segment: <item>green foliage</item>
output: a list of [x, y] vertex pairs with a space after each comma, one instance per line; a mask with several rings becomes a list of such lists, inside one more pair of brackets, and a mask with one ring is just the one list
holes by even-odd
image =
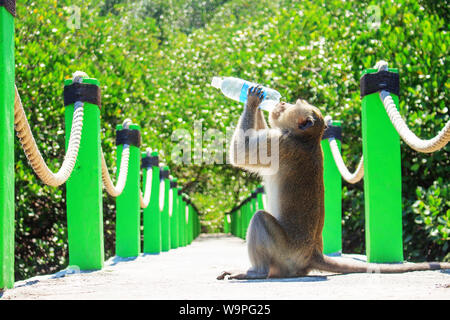
[[449, 248], [450, 232], [450, 196], [449, 198], [450, 187], [449, 183], [440, 176], [428, 189], [418, 186], [416, 190], [417, 199], [410, 208], [406, 208], [408, 212], [413, 211], [409, 214], [415, 215], [415, 226], [417, 226], [417, 231], [421, 236], [428, 241], [414, 242], [414, 237], [409, 233], [411, 228], [407, 228], [404, 233], [405, 246], [407, 246], [412, 257], [420, 259], [422, 251], [429, 253], [435, 251], [439, 252], [439, 256], [443, 256], [446, 261], [450, 260]]
[[[16, 23], [16, 81], [36, 139], [51, 168], [58, 168], [63, 159], [64, 131], [63, 80], [79, 69], [100, 80], [102, 92], [102, 144], [111, 173], [115, 172], [114, 128], [128, 116], [141, 126], [144, 145], [158, 150], [171, 171], [202, 212], [202, 231], [216, 232], [221, 230], [223, 214], [249, 194], [260, 183], [256, 177], [226, 165], [177, 165], [170, 156], [175, 143], [170, 136], [175, 129], [185, 129], [193, 136], [193, 121], [202, 121], [203, 131], [213, 127], [224, 132], [235, 125], [243, 107], [226, 98], [209, 84], [214, 75], [230, 75], [262, 83], [280, 91], [284, 100], [291, 101], [302, 97], [336, 119], [343, 120], [343, 155], [349, 167], [355, 168], [362, 151], [359, 87], [360, 72], [382, 59], [388, 61], [390, 66], [399, 68], [401, 82], [400, 111], [413, 132], [424, 138], [432, 138], [449, 119], [449, 42], [448, 22], [439, 6], [427, 6], [427, 1], [412, 0], [347, 2], [338, 0], [324, 1], [265, 0], [250, 2], [241, 0], [105, 1], [36, 1], [17, 0], [18, 16]], [[57, 189], [42, 186], [29, 167], [20, 145], [16, 141], [16, 277], [20, 279], [39, 273], [53, 272], [67, 264], [67, 235], [65, 213], [65, 187]], [[419, 154], [402, 143], [402, 161], [405, 257], [412, 260], [443, 259], [448, 252], [448, 190], [448, 149], [430, 154]], [[364, 209], [362, 184], [344, 186], [343, 192], [344, 251], [364, 252]], [[105, 243], [107, 256], [114, 255], [115, 200], [104, 196]], [[74, 18], [73, 4], [80, 7], [80, 29], [73, 29], [67, 22]], [[370, 4], [380, 8], [381, 25], [373, 28]]]

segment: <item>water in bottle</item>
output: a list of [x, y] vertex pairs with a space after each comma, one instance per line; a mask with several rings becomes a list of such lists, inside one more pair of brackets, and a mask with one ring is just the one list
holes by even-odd
[[[258, 84], [237, 78], [233, 77], [213, 77], [211, 85], [216, 88], [221, 89], [222, 93], [229, 98], [239, 102], [246, 103], [247, 97], [248, 89], [254, 86], [256, 87]], [[264, 93], [264, 97], [262, 102], [259, 107], [263, 110], [270, 112], [280, 100], [281, 96], [279, 92], [273, 89], [262, 86], [262, 89]]]

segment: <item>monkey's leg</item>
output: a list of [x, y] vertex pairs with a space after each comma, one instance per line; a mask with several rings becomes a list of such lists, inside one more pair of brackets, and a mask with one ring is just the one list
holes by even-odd
[[285, 231], [276, 218], [266, 211], [257, 211], [251, 220], [247, 236], [249, 257], [252, 265], [252, 269], [261, 273], [266, 273], [268, 278], [284, 277], [288, 275], [288, 269], [291, 269], [286, 264], [290, 255], [290, 244]]
[[216, 279], [223, 279], [228, 275], [230, 279], [258, 279], [280, 277], [288, 276], [287, 271], [287, 267], [284, 265], [290, 252], [288, 239], [285, 232], [276, 219], [270, 214], [264, 211], [257, 211], [251, 220], [247, 235], [247, 244], [249, 256], [252, 267], [246, 272], [224, 272]]

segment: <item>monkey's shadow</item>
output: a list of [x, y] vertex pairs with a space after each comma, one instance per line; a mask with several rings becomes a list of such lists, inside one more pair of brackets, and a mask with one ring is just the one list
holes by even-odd
[[326, 281], [328, 280], [327, 276], [311, 275], [313, 276], [309, 276], [290, 278], [279, 278], [257, 279], [232, 279], [228, 280], [229, 282], [234, 283], [249, 283], [270, 282], [311, 282]]

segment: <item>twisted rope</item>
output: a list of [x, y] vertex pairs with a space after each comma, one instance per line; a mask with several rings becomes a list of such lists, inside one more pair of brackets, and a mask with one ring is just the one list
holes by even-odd
[[[119, 176], [117, 180], [117, 184], [115, 187], [111, 179], [104, 155], [103, 150], [101, 150], [102, 172], [102, 177], [103, 183], [107, 192], [110, 196], [115, 197], [119, 196], [123, 191], [126, 184], [128, 174], [128, 170], [130, 150], [128, 145], [124, 144], [122, 151], [120, 167], [119, 172]], [[127, 129], [132, 120], [127, 119], [123, 123], [123, 127]]]
[[[361, 156], [359, 163], [355, 172], [354, 173], [350, 173], [347, 167], [344, 162], [337, 143], [335, 138], [331, 137], [327, 139], [329, 143], [332, 154], [337, 167], [343, 179], [349, 183], [354, 184], [358, 182], [363, 178], [364, 174], [363, 160], [363, 156]], [[331, 125], [332, 123], [332, 119], [329, 115], [324, 118], [326, 124]]]
[[165, 202], [165, 183], [164, 179], [160, 181], [160, 184], [159, 189], [160, 187], [159, 205], [160, 211], [163, 211]]
[[[432, 153], [445, 147], [450, 140], [450, 120], [445, 125], [434, 138], [427, 140], [419, 139], [408, 127], [398, 111], [394, 102], [389, 92], [382, 90], [379, 94], [390, 120], [396, 130], [404, 142], [408, 144], [413, 149], [419, 152], [426, 153]], [[375, 67], [379, 70], [387, 70], [387, 62], [383, 61], [378, 61]]]
[[[152, 168], [147, 168], [146, 174], [145, 189], [145, 194], [143, 195], [141, 190], [140, 193], [140, 205], [142, 209], [144, 209], [148, 207], [150, 201], [152, 182]], [[147, 156], [150, 156], [151, 151], [149, 148], [145, 151], [147, 152]]]
[[358, 182], [362, 179], [364, 175], [363, 156], [361, 156], [359, 163], [355, 172], [354, 173], [350, 173], [345, 164], [343, 160], [337, 143], [334, 137], [328, 139], [332, 154], [338, 169], [343, 179], [349, 183], [354, 184]]
[[[38, 177], [46, 184], [53, 187], [59, 186], [66, 182], [71, 175], [77, 159], [82, 134], [84, 111], [82, 102], [75, 102], [74, 109], [73, 119], [68, 147], [67, 151], [60, 169], [57, 173], [53, 173], [48, 167], [38, 148], [27, 119], [17, 88], [15, 86], [14, 123], [16, 132], [25, 154], [31, 166]], [[82, 77], [86, 74], [77, 72], [74, 76], [73, 82], [82, 82]]]
[[148, 207], [150, 200], [151, 193], [152, 177], [152, 170], [153, 169], [149, 168], [147, 169], [147, 173], [145, 185], [145, 194], [143, 195], [141, 190], [140, 195], [140, 205], [142, 209], [144, 209]]

